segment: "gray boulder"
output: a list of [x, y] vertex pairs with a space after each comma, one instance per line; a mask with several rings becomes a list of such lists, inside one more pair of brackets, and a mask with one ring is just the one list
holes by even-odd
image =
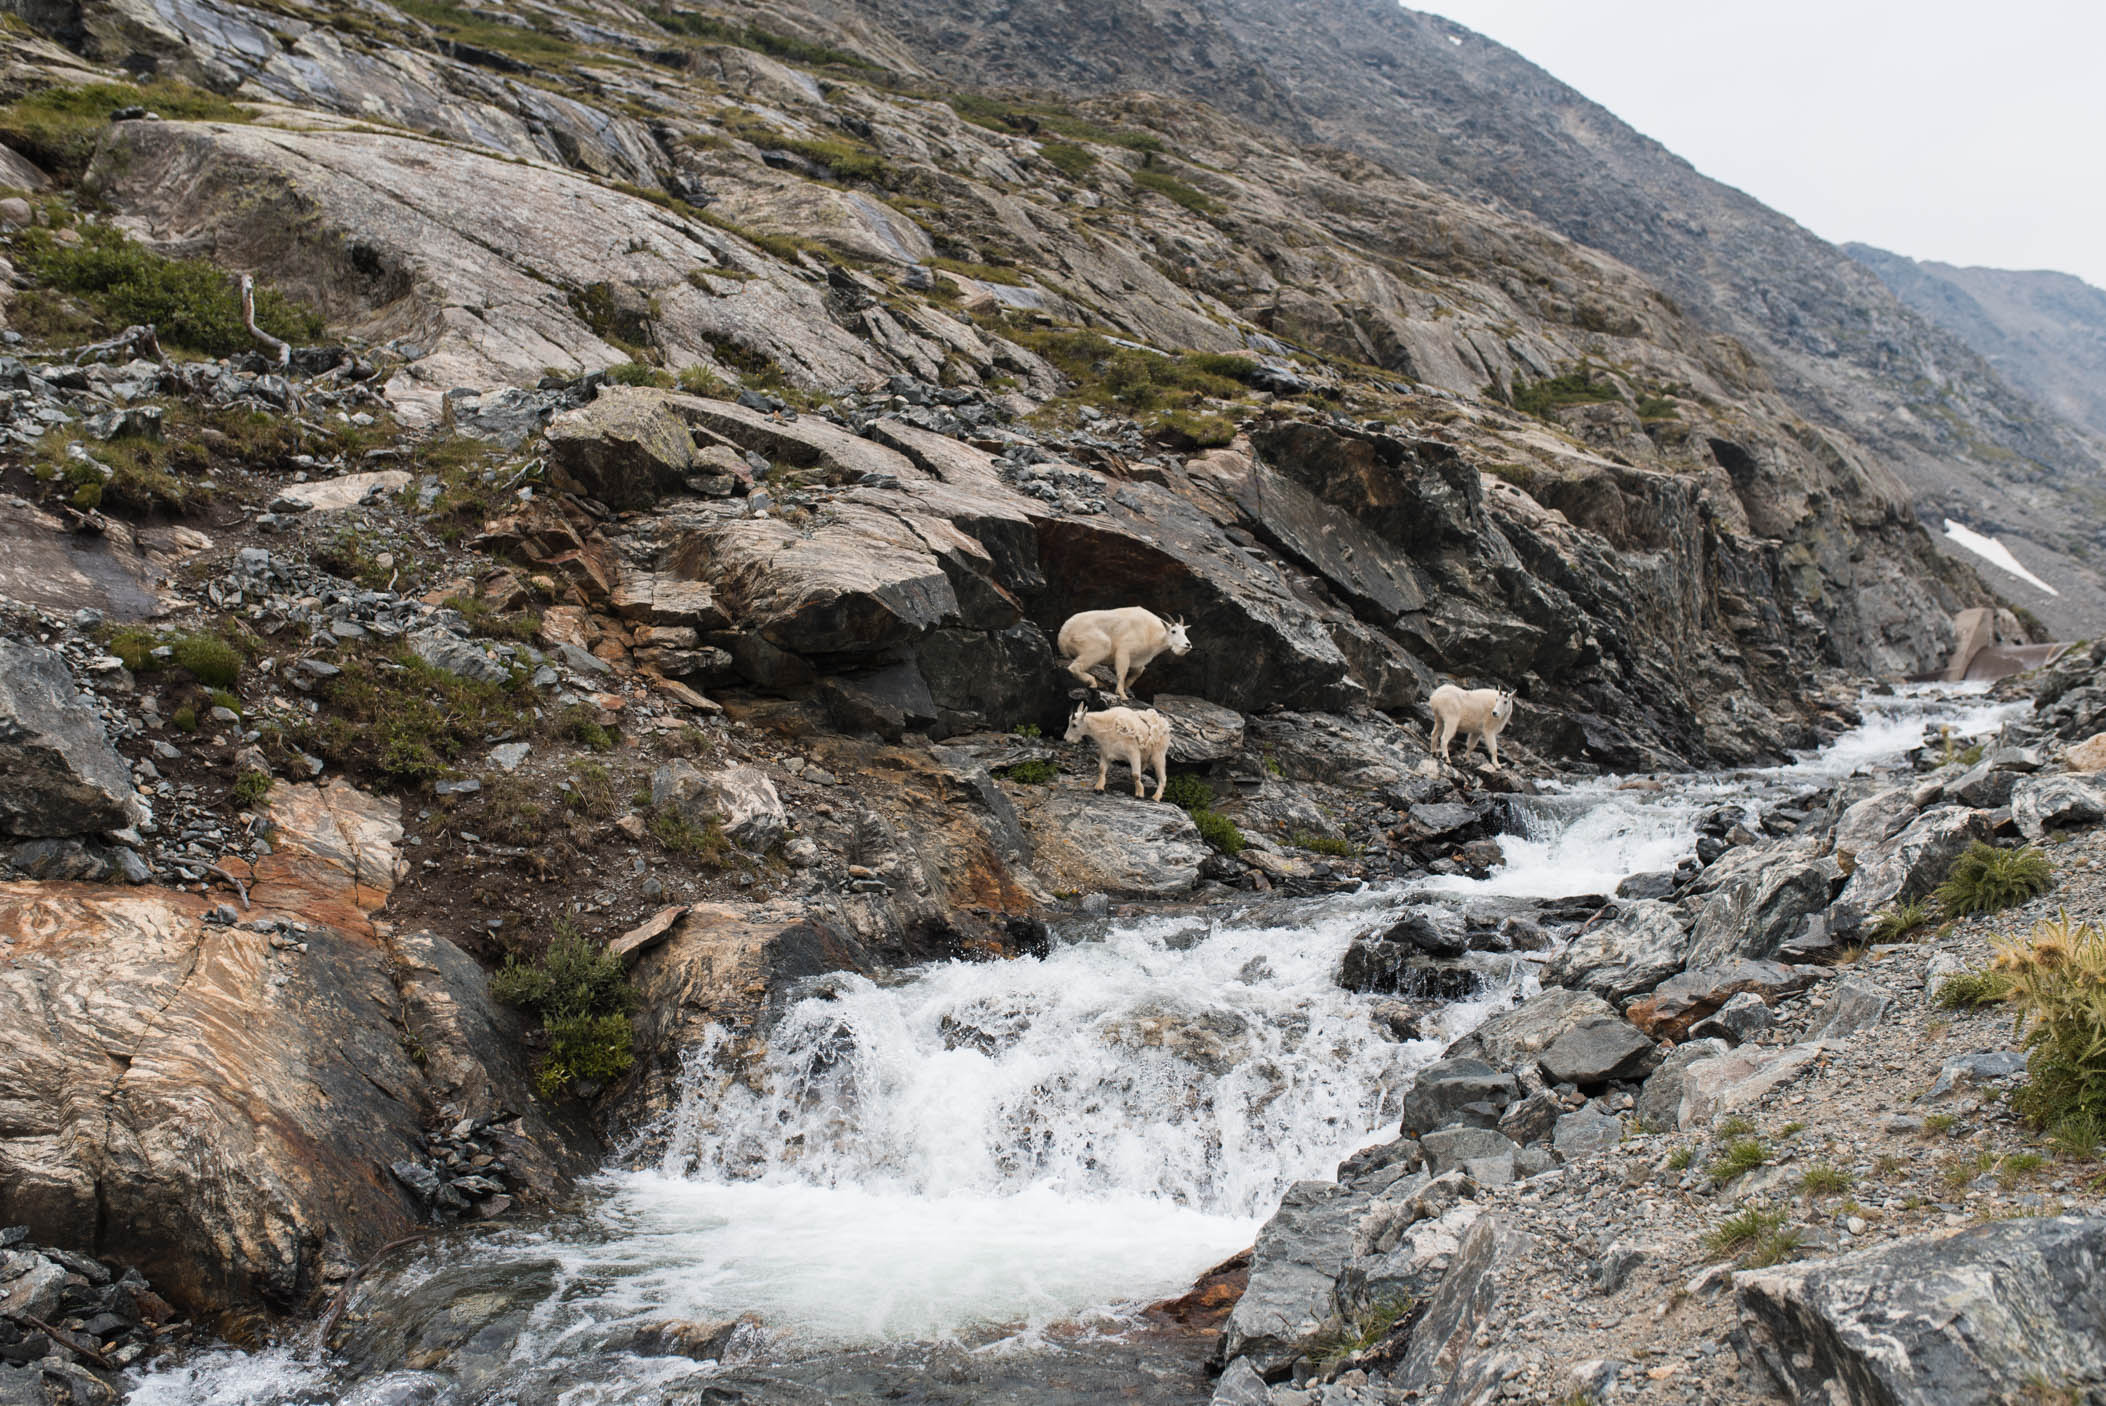
[[1543, 991], [1518, 1006], [1491, 1019], [1450, 1046], [1446, 1053], [1449, 1058], [1464, 1056], [1480, 1059], [1496, 1068], [1512, 1070], [1532, 1063], [1560, 1036], [1573, 1027], [1591, 1020], [1616, 1017], [1616, 1012], [1606, 1001], [1590, 992], [1556, 988]]
[[1276, 1376], [1292, 1365], [1300, 1353], [1300, 1345], [1335, 1313], [1335, 1281], [1354, 1248], [1354, 1232], [1368, 1199], [1330, 1182], [1304, 1181], [1291, 1185], [1274, 1215], [1260, 1231], [1253, 1253], [1248, 1286], [1223, 1326], [1218, 1352], [1221, 1359], [1244, 1357], [1261, 1376]]
[[546, 438], [554, 486], [618, 508], [646, 506], [662, 492], [678, 489], [695, 466], [696, 452], [693, 437], [684, 419], [671, 407], [664, 393], [640, 387], [607, 386], [591, 404], [559, 415], [549, 424]]
[[1647, 1131], [1665, 1131], [1683, 1126], [1682, 1115], [1691, 1067], [1725, 1054], [1730, 1046], [1725, 1040], [1716, 1038], [1693, 1038], [1671, 1050], [1640, 1091], [1634, 1111], [1638, 1127]]
[[1422, 1069], [1403, 1102], [1402, 1129], [1409, 1134], [1423, 1133], [1444, 1126], [1465, 1106], [1484, 1102], [1502, 1110], [1521, 1095], [1516, 1078], [1474, 1058], [1446, 1058]]
[[1853, 857], [1881, 844], [1905, 827], [1920, 810], [1914, 799], [1914, 786], [1902, 786], [1884, 790], [1856, 802], [1845, 809], [1837, 822], [1833, 838], [1833, 851], [1840, 857]]
[[1827, 907], [1842, 869], [1832, 858], [1789, 854], [1741, 875], [1712, 894], [1697, 915], [1688, 949], [1688, 965], [1712, 965], [1734, 956], [1762, 959], [1774, 957], [1799, 931], [1806, 919]]
[[1893, 901], [1923, 898], [1943, 880], [1953, 861], [1974, 842], [1989, 837], [1989, 823], [1984, 813], [1960, 807], [1941, 807], [1925, 813], [1894, 836], [1858, 856], [1853, 871], [1837, 902], [1867, 916]]
[[1481, 1399], [1474, 1394], [1458, 1394], [1458, 1388], [1480, 1376], [1479, 1364], [1472, 1354], [1481, 1329], [1491, 1320], [1503, 1296], [1524, 1289], [1520, 1283], [1533, 1239], [1493, 1214], [1479, 1218], [1464, 1237], [1455, 1258], [1414, 1329], [1407, 1354], [1391, 1376], [1389, 1386], [1397, 1392], [1423, 1394], [1444, 1383], [1449, 1389], [1437, 1399], [1443, 1402]]
[[1985, 760], [1946, 787], [1946, 796], [1957, 803], [1976, 809], [1994, 809], [2010, 803], [2015, 787], [2020, 778], [2018, 773], [1998, 767], [1991, 761]]
[[1227, 760], [1241, 754], [1245, 733], [1245, 722], [1241, 714], [1203, 699], [1179, 695], [1157, 694], [1150, 705], [1169, 720], [1172, 731], [1168, 757], [1171, 762], [1192, 765]]
[[1560, 1157], [1568, 1161], [1613, 1148], [1621, 1142], [1624, 1130], [1620, 1119], [1606, 1114], [1582, 1110], [1560, 1117], [1555, 1126], [1552, 1141], [1553, 1148]]
[[482, 647], [442, 629], [434, 627], [414, 632], [407, 640], [410, 650], [422, 662], [431, 668], [475, 681], [489, 683], [504, 683], [511, 675], [506, 665]]
[[1732, 997], [1714, 1013], [1690, 1026], [1689, 1035], [1696, 1039], [1722, 1039], [1729, 1045], [1737, 1045], [1747, 1042], [1774, 1025], [1775, 1017], [1762, 997], [1752, 992], [1740, 992]]
[[1568, 1083], [1587, 1089], [1611, 1082], [1641, 1078], [1659, 1064], [1659, 1055], [1653, 1041], [1625, 1020], [1613, 1017], [1588, 1021], [1565, 1032], [1545, 1050], [1539, 1061], [1546, 1078], [1555, 1084]]
[[654, 806], [671, 806], [697, 827], [714, 818], [727, 836], [743, 848], [759, 852], [781, 838], [788, 829], [788, 816], [771, 781], [755, 767], [738, 766], [705, 773], [682, 759], [659, 766], [652, 776], [652, 802]]
[[2058, 773], [2020, 777], [2013, 786], [2010, 803], [2014, 822], [2028, 839], [2037, 841], [2051, 831], [2093, 825], [2106, 818], [2106, 788], [2090, 777]]
[[1755, 993], [1769, 1003], [1810, 986], [1820, 968], [1791, 966], [1779, 962], [1737, 959], [1712, 967], [1693, 967], [1662, 983], [1650, 996], [1629, 1006], [1624, 1014], [1637, 1026], [1656, 1039], [1682, 1040], [1691, 1031], [1691, 1027], [1741, 993]]
[[1419, 1142], [1427, 1161], [1428, 1170], [1436, 1177], [1448, 1172], [1465, 1168], [1468, 1163], [1503, 1157], [1510, 1158], [1519, 1150], [1516, 1144], [1503, 1135], [1490, 1129], [1467, 1127], [1449, 1127], [1426, 1133]]
[[1113, 793], [1100, 794], [1078, 789], [1029, 787], [1033, 794], [1017, 797], [1018, 814], [1031, 847], [1033, 872], [1050, 888], [1084, 893], [1099, 892], [1115, 897], [1160, 898], [1188, 893], [1199, 882], [1201, 864], [1211, 854], [1188, 814], [1178, 807]]
[[1791, 1399], [1807, 1402], [1876, 1402], [1888, 1406], [1927, 1406], [2045, 1399], [2097, 1401], [2106, 1391], [2106, 1217], [2065, 1216], [2001, 1221], [1942, 1238], [1916, 1237], [1827, 1261], [1740, 1273], [1734, 1278], [1740, 1318], [1756, 1359]]
[[2006, 1050], [1974, 1053], [1945, 1060], [1925, 1099], [1935, 1101], [2014, 1079], [2025, 1073], [2027, 1066], [2025, 1056], [2017, 1051]]
[[1578, 935], [1545, 969], [1544, 982], [1589, 991], [1611, 1002], [1649, 990], [1683, 967], [1691, 939], [1674, 905], [1654, 899], [1623, 903], [1617, 916]]
[[1850, 977], [1839, 983], [1829, 1001], [1812, 1023], [1806, 1036], [1807, 1040], [1836, 1040], [1875, 1026], [1883, 1019], [1895, 1000], [1894, 994], [1883, 986], [1864, 978]]
[[0, 640], [0, 832], [21, 836], [67, 836], [122, 828], [132, 823], [138, 803], [126, 763], [107, 740], [95, 708], [78, 691], [61, 657], [52, 650], [23, 642]]

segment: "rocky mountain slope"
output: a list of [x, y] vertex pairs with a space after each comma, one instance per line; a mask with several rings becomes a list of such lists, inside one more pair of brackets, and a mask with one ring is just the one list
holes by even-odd
[[2006, 380], [2069, 421], [2106, 435], [2106, 293], [2074, 276], [2048, 271], [2015, 271], [1915, 260], [1854, 242], [1842, 248], [1875, 272], [1906, 304], [1983, 356]]
[[[1846, 254], [1744, 194], [1716, 182], [1511, 51], [1446, 20], [1378, 0], [1224, 0], [1201, 8], [1137, 0], [1112, 6], [1025, 6], [982, 17], [943, 0], [818, 0], [806, 7], [846, 42], [875, 28], [915, 37], [914, 56], [949, 76], [1082, 93], [1134, 86], [1186, 94], [1275, 132], [1352, 149], [1397, 171], [1526, 217], [1639, 270], [1705, 330], [1738, 338], [1792, 408], [1827, 434], [1846, 435], [1907, 483], [1919, 513], [1934, 523], [1945, 514], [2023, 541], [2022, 553], [2067, 599], [2046, 604], [2058, 629], [2089, 635], [2103, 618], [2100, 576], [2089, 560], [2106, 528], [2095, 499], [2106, 452], [2098, 436], [2024, 396], [1976, 350], [1928, 321]], [[1408, 357], [1390, 354], [1384, 363], [1417, 374]]]

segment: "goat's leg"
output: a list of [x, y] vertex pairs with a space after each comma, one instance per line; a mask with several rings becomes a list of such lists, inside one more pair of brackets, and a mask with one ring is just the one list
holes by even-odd
[[1448, 759], [1450, 742], [1453, 735], [1453, 726], [1450, 720], [1445, 717], [1437, 718], [1435, 749], [1444, 762]]
[[1081, 680], [1084, 685], [1094, 688], [1098, 685], [1093, 671], [1096, 665], [1104, 661], [1103, 650], [1085, 646], [1067, 666], [1069, 672]]
[[1498, 768], [1500, 764], [1498, 753], [1497, 735], [1489, 730], [1483, 734], [1486, 749], [1493, 767]]
[[1113, 658], [1116, 683], [1116, 696], [1122, 699], [1127, 697], [1127, 690], [1130, 655], [1129, 648], [1122, 643], [1116, 646]]
[[1153, 799], [1158, 802], [1162, 801], [1167, 781], [1167, 770], [1166, 763], [1167, 747], [1156, 750], [1152, 759], [1153, 767], [1156, 774], [1157, 782]]
[[1100, 793], [1105, 790], [1107, 780], [1109, 756], [1100, 749], [1099, 756], [1099, 774], [1094, 789]]
[[1144, 766], [1144, 759], [1138, 748], [1128, 752], [1128, 763], [1131, 771], [1135, 798], [1140, 799], [1145, 797]]

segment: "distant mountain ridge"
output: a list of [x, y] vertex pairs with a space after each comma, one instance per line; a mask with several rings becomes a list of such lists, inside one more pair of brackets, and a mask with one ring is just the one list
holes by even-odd
[[1928, 523], [1950, 515], [2004, 538], [2063, 595], [2022, 599], [2066, 632], [2106, 628], [2106, 578], [2086, 559], [2106, 546], [2106, 521], [2093, 496], [2106, 489], [2106, 440], [2017, 390], [1980, 352], [1903, 300], [1862, 263], [1749, 196], [1714, 180], [1519, 55], [1453, 22], [1381, 0], [1134, 0], [979, 7], [948, 0], [807, 0], [780, 12], [818, 14], [844, 31], [912, 36], [919, 62], [974, 83], [1098, 92], [1141, 87], [1186, 94], [1286, 135], [1350, 148], [1447, 192], [1513, 210], [1644, 272], [1703, 326], [1738, 339], [1811, 425], [1848, 434], [1904, 480]]
[[2064, 272], [1995, 269], [1916, 260], [1860, 243], [1849, 243], [1843, 250], [1872, 270], [1910, 307], [1975, 350], [2015, 385], [2061, 416], [2106, 435], [2106, 291]]

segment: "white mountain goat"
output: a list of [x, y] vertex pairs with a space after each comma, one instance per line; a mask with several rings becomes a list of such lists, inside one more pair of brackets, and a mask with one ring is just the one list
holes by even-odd
[[1057, 639], [1061, 654], [1070, 661], [1067, 669], [1087, 685], [1096, 686], [1093, 669], [1108, 662], [1112, 666], [1116, 697], [1125, 698], [1129, 687], [1150, 661], [1166, 649], [1180, 657], [1192, 648], [1183, 621], [1167, 622], [1141, 606], [1079, 612], [1064, 622]]
[[1124, 761], [1132, 772], [1135, 797], [1144, 796], [1143, 762], [1154, 770], [1158, 782], [1153, 799], [1160, 802], [1167, 780], [1166, 763], [1171, 734], [1170, 722], [1157, 711], [1116, 707], [1092, 713], [1087, 702], [1078, 706], [1069, 723], [1064, 739], [1072, 744], [1088, 736], [1098, 746], [1099, 774], [1094, 790], [1105, 790], [1109, 763], [1114, 760]]
[[1487, 688], [1467, 691], [1450, 684], [1435, 689], [1427, 701], [1436, 721], [1435, 748], [1443, 760], [1448, 760], [1450, 743], [1459, 730], [1468, 736], [1465, 758], [1481, 739], [1493, 765], [1499, 766], [1497, 738], [1513, 715], [1515, 696], [1511, 691]]

